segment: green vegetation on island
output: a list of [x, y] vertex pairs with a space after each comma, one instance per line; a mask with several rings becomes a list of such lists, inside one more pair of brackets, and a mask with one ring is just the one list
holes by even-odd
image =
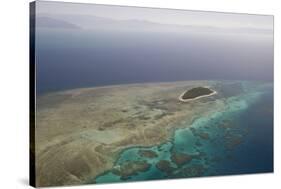
[[201, 96], [209, 95], [215, 92], [210, 89], [205, 87], [196, 87], [194, 88], [193, 88], [185, 92], [181, 97], [183, 100], [193, 99]]

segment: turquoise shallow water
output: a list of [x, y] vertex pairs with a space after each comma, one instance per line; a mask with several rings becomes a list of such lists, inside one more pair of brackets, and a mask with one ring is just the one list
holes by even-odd
[[[207, 117], [199, 117], [193, 121], [193, 123], [175, 131], [173, 137], [167, 142], [160, 145], [147, 148], [139, 147], [134, 147], [123, 151], [116, 162], [116, 166], [122, 165], [131, 162], [145, 161], [150, 165], [148, 169], [129, 176], [124, 179], [118, 175], [114, 174], [111, 170], [99, 176], [95, 179], [97, 183], [103, 183], [116, 182], [176, 178], [184, 178], [202, 176], [225, 175], [269, 172], [273, 172], [273, 86], [269, 83], [258, 83], [242, 82], [243, 92], [238, 94], [232, 89], [225, 87], [224, 84], [220, 84], [220, 89], [223, 93], [219, 100], [225, 100], [225, 107], [223, 111], [215, 111]], [[188, 155], [192, 160], [185, 162], [179, 166], [171, 158], [173, 154], [180, 154]], [[158, 170], [156, 163], [162, 160], [167, 160], [172, 170], [168, 172]], [[158, 157], [141, 157], [138, 150], [148, 150], [156, 153]]]

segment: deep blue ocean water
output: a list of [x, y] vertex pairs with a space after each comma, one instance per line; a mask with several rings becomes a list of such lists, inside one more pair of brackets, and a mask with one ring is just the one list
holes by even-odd
[[271, 38], [265, 39], [261, 36], [230, 36], [221, 34], [168, 32], [121, 31], [83, 30], [67, 30], [39, 28], [36, 31], [36, 73], [37, 81], [36, 85], [38, 94], [43, 94], [49, 92], [76, 88], [120, 84], [151, 82], [190, 80], [258, 80], [272, 81], [273, 77], [273, 44]]

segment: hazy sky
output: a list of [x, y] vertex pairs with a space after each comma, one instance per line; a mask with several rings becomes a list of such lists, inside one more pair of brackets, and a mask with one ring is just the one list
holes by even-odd
[[176, 10], [168, 9], [146, 8], [119, 6], [102, 5], [92, 4], [70, 3], [66, 3], [46, 1], [37, 1], [38, 5], [36, 9], [37, 13], [41, 13], [50, 15], [65, 14], [76, 14], [89, 15], [123, 20], [134, 19], [139, 20], [143, 20], [165, 24], [169, 24], [209, 26], [227, 28], [239, 28], [243, 27], [259, 29], [273, 30], [273, 16], [267, 15], [256, 15], [242, 14], [220, 13], [214, 12], [196, 11]]

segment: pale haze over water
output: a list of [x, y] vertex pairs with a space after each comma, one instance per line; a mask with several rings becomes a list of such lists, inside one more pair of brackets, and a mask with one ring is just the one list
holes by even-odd
[[36, 39], [37, 89], [40, 94], [47, 92], [75, 88], [107, 85], [133, 83], [170, 81], [191, 80], [252, 80], [273, 81], [273, 17], [261, 15], [232, 14], [209, 12], [174, 10], [139, 8], [126, 7], [61, 3], [39, 1], [36, 20]]

